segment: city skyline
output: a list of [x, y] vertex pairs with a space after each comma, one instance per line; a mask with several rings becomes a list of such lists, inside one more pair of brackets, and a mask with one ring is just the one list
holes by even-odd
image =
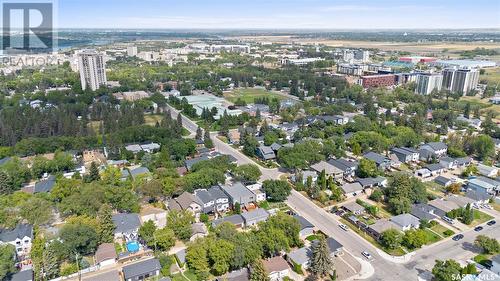
[[[90, 0], [83, 2], [71, 0], [58, 2], [58, 28], [106, 28], [129, 29], [457, 29], [480, 28], [500, 28], [500, 1], [494, 1], [421, 1], [418, 5], [392, 0], [364, 1], [333, 1], [319, 0], [267, 1], [259, 0], [250, 2], [240, 3], [224, 0], [215, 2], [193, 1], [188, 2], [148, 0], [148, 6], [142, 1], [125, 0], [119, 1], [115, 0], [105, 1]], [[90, 23], [87, 18], [93, 18]]]

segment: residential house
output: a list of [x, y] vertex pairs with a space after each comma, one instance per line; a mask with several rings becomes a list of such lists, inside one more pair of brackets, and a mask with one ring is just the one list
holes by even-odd
[[460, 157], [455, 159], [457, 164], [457, 168], [463, 168], [469, 166], [471, 163], [472, 165], [472, 158], [470, 157]]
[[50, 175], [43, 178], [43, 179], [35, 183], [33, 191], [33, 193], [45, 193], [50, 192], [55, 185], [56, 181], [56, 177], [52, 175]]
[[362, 193], [364, 189], [362, 185], [358, 182], [355, 182], [351, 183], [346, 183], [340, 186], [341, 189], [344, 195], [348, 198], [355, 196], [356, 196]]
[[26, 270], [22, 270], [12, 275], [10, 281], [31, 281], [35, 280], [34, 277], [34, 273], [33, 269], [28, 269]]
[[261, 146], [257, 148], [256, 153], [257, 156], [263, 160], [271, 160], [276, 158], [276, 155], [273, 149], [269, 146], [267, 146], [261, 145]]
[[397, 225], [393, 222], [387, 219], [381, 219], [374, 223], [375, 224], [369, 225], [366, 229], [367, 233], [373, 237], [378, 240], [383, 232], [390, 229], [399, 229], [399, 226]]
[[419, 162], [419, 157], [420, 156], [419, 152], [415, 149], [407, 147], [396, 147], [391, 149], [391, 152], [395, 154], [399, 161], [403, 163]]
[[445, 156], [447, 152], [448, 147], [445, 143], [441, 142], [429, 142], [419, 147], [420, 159], [424, 161], [428, 161], [432, 158], [439, 158]]
[[212, 221], [212, 227], [216, 227], [221, 224], [227, 222], [228, 222], [234, 225], [238, 228], [243, 228], [244, 226], [244, 221], [242, 215], [238, 214], [234, 214], [236, 215], [232, 215], [220, 218]]
[[189, 240], [192, 241], [196, 240], [197, 238], [206, 237], [208, 234], [208, 230], [205, 224], [206, 223], [199, 222], [197, 223], [193, 223], [191, 226], [191, 236]]
[[230, 203], [234, 207], [235, 204], [238, 203], [243, 207], [245, 207], [256, 202], [256, 199], [254, 194], [240, 182], [237, 182], [232, 185], [228, 186], [227, 185], [222, 187], [222, 190], [228, 195]]
[[387, 180], [385, 177], [377, 176], [379, 177], [370, 178], [372, 177], [366, 178], [357, 178], [356, 181], [358, 183], [362, 186], [363, 189], [377, 187], [386, 187], [387, 185]]
[[339, 169], [343, 172], [344, 177], [354, 177], [356, 171], [359, 164], [357, 161], [351, 161], [344, 158], [340, 158], [338, 159], [332, 159], [328, 161], [329, 164]]
[[207, 160], [209, 160], [209, 157], [205, 155], [202, 156], [190, 159], [186, 159], [185, 162], [185, 166], [189, 172], [190, 170], [191, 172], [193, 165], [194, 165], [199, 162]]
[[98, 271], [94, 274], [90, 275], [86, 275], [82, 276], [82, 280], [85, 281], [104, 281], [102, 280], [109, 281], [122, 281], [121, 274], [116, 268], [114, 269], [109, 269], [105, 271]]
[[314, 225], [304, 218], [304, 217], [297, 215], [292, 216], [299, 222], [300, 226], [299, 236], [302, 238], [304, 238], [314, 234]]
[[136, 240], [138, 236], [138, 231], [141, 225], [139, 215], [135, 213], [121, 213], [112, 215], [112, 220], [114, 224], [115, 228], [114, 233], [115, 239]]
[[275, 257], [264, 260], [263, 261], [263, 265], [265, 270], [269, 277], [270, 281], [282, 281], [284, 277], [289, 277], [290, 273], [290, 269], [287, 262], [280, 256], [275, 256]]
[[455, 181], [455, 180], [442, 176], [437, 176], [433, 181], [442, 186], [447, 187], [454, 183]]
[[368, 152], [363, 155], [364, 158], [371, 160], [375, 162], [378, 168], [385, 170], [389, 169], [391, 167], [392, 163], [391, 159], [380, 154], [373, 152]]
[[430, 171], [432, 177], [433, 176], [440, 175], [446, 171], [444, 167], [439, 164], [429, 164], [424, 167], [424, 168]]
[[482, 191], [487, 193], [494, 194], [500, 191], [500, 181], [499, 181], [485, 177], [479, 176], [478, 177], [470, 178], [467, 185], [468, 188], [473, 190]]
[[262, 184], [258, 183], [254, 183], [256, 184], [247, 185], [246, 187], [255, 195], [255, 198], [256, 202], [261, 202], [266, 200], [266, 194], [263, 190], [262, 188]]
[[443, 212], [437, 209], [432, 206], [425, 203], [419, 203], [413, 205], [410, 214], [416, 217], [420, 220], [424, 219], [429, 221], [445, 216], [445, 212]]
[[143, 280], [149, 278], [153, 278], [160, 275], [161, 266], [159, 260], [155, 258], [151, 258], [153, 259], [149, 259], [133, 263], [133, 264], [126, 265], [122, 268], [123, 276], [125, 281], [134, 281]]
[[236, 270], [229, 272], [222, 276], [217, 277], [215, 280], [218, 281], [249, 281], [249, 272], [248, 268], [245, 267], [238, 270]]
[[331, 176], [335, 178], [333, 179], [339, 180], [343, 178], [343, 171], [325, 161], [321, 161], [321, 162], [315, 164], [311, 166], [311, 169], [315, 171], [319, 174], [324, 170], [326, 175], [327, 176]]
[[318, 176], [317, 172], [313, 171], [306, 170], [306, 171], [299, 172], [298, 174], [293, 176], [293, 181], [297, 182], [298, 179], [301, 175], [302, 179], [302, 184], [306, 185], [307, 183], [308, 178], [311, 177], [311, 183], [315, 183], [317, 180]]
[[140, 216], [141, 222], [144, 223], [148, 221], [153, 221], [157, 228], [163, 228], [166, 226], [167, 220], [167, 214], [166, 210], [152, 206], [153, 205], [143, 205], [142, 207], [141, 205]]
[[310, 260], [312, 256], [312, 251], [310, 247], [303, 247], [292, 251], [286, 255], [287, 260], [293, 265], [298, 265], [302, 268], [300, 269], [306, 270], [309, 268]]
[[242, 213], [241, 215], [245, 224], [246, 227], [249, 227], [257, 225], [260, 222], [268, 220], [269, 214], [266, 210], [262, 208], [258, 208], [258, 209], [251, 211]]
[[197, 197], [190, 193], [186, 191], [185, 190], [182, 194], [175, 198], [170, 198], [167, 203], [168, 208], [171, 210], [177, 210], [181, 211], [183, 210], [187, 210], [191, 212], [196, 216], [198, 216], [202, 210], [203, 206], [203, 202], [200, 201]]
[[399, 230], [404, 231], [411, 230], [409, 229], [415, 228], [419, 228], [420, 224], [420, 220], [416, 217], [410, 214], [402, 214], [395, 216], [390, 219], [398, 228]]
[[276, 153], [282, 148], [282, 145], [275, 142], [276, 143], [271, 144], [270, 148]]
[[424, 168], [416, 170], [414, 174], [416, 177], [425, 178], [431, 177], [431, 175], [432, 175], [430, 170], [426, 168]]
[[32, 241], [34, 237], [33, 230], [33, 226], [30, 224], [18, 224], [14, 229], [10, 229], [0, 228], [0, 244], [9, 244], [15, 247], [16, 254], [19, 260], [24, 260], [25, 257], [29, 255], [32, 245]]
[[205, 189], [196, 189], [198, 190], [194, 190], [194, 195], [198, 200], [198, 201], [202, 203], [202, 212], [206, 214], [213, 213], [215, 210], [215, 201], [211, 194]]
[[443, 157], [439, 159], [439, 164], [446, 169], [451, 170], [456, 169], [458, 166], [458, 162], [456, 159], [449, 157]]
[[135, 179], [140, 176], [146, 176], [150, 174], [149, 168], [140, 166], [141, 167], [132, 168], [134, 169], [129, 169], [130, 176], [134, 179]]
[[104, 243], [100, 245], [99, 246], [95, 253], [95, 260], [96, 264], [100, 267], [117, 264], [116, 263], [117, 256], [115, 246], [113, 243]]
[[466, 197], [474, 201], [474, 203], [479, 204], [487, 204], [492, 197], [492, 195], [487, 193], [483, 191], [481, 191], [469, 189], [465, 194]]
[[478, 163], [477, 167], [478, 171], [479, 174], [486, 177], [495, 178], [499, 175], [499, 170], [497, 167], [493, 167]]
[[352, 213], [356, 215], [359, 215], [365, 212], [365, 208], [362, 206], [355, 202], [349, 202], [345, 204], [340, 207], [342, 208], [348, 212]]

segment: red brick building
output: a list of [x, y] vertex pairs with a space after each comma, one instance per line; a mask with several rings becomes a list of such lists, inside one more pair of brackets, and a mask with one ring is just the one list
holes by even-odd
[[362, 81], [361, 85], [365, 88], [381, 87], [385, 87], [395, 85], [396, 76], [392, 74], [382, 74], [384, 75], [379, 75], [361, 76], [361, 81]]

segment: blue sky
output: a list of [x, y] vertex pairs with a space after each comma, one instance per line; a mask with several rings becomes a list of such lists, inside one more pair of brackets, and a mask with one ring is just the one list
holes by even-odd
[[58, 0], [58, 26], [62, 28], [158, 28], [162, 29], [173, 28], [272, 28], [276, 29], [289, 28], [333, 29], [416, 28], [500, 28], [500, 0], [370, 0], [231, 0], [80, 0]]

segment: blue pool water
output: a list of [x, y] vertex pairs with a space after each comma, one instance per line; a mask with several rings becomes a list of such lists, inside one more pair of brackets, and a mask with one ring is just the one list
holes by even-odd
[[135, 252], [139, 251], [139, 243], [136, 241], [131, 241], [126, 244], [126, 246], [128, 251], [131, 252]]

